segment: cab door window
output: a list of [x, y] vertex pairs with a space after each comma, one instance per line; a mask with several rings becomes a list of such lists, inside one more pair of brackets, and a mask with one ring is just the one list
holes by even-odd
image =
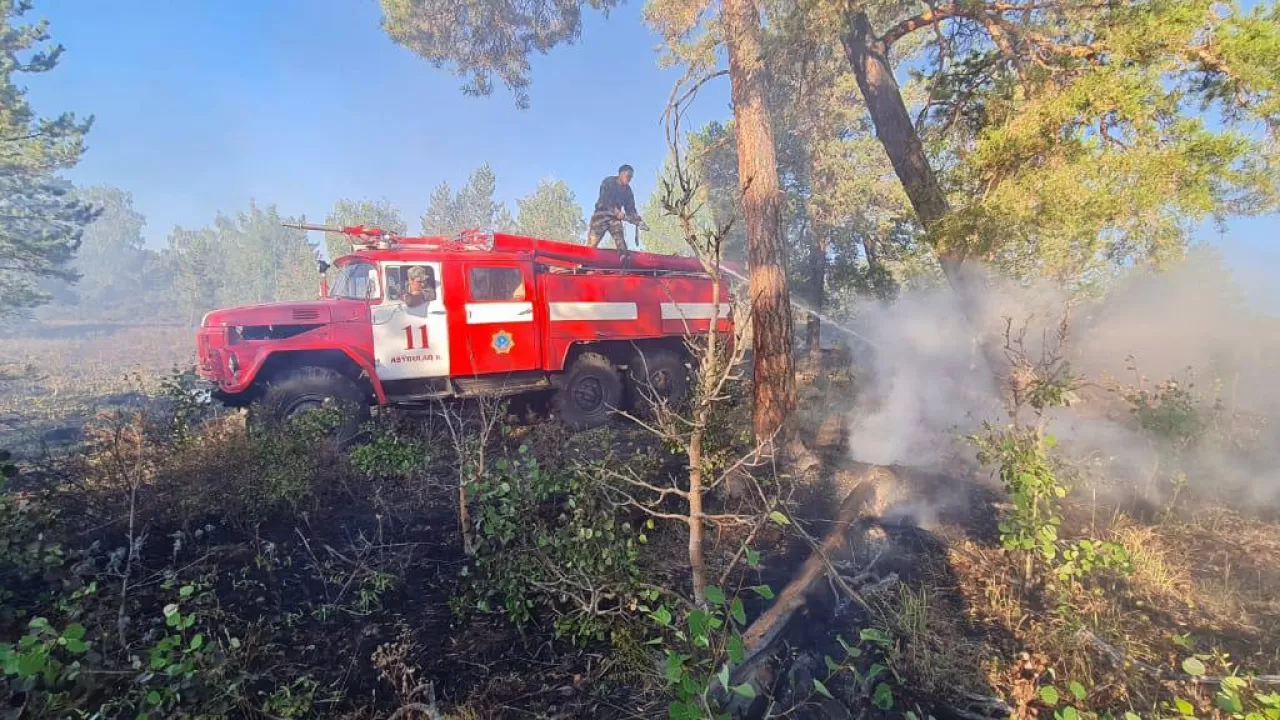
[[425, 264], [405, 264], [387, 267], [386, 274], [387, 296], [390, 301], [403, 301], [408, 308], [420, 308], [437, 298], [437, 284], [433, 268]]
[[480, 302], [526, 301], [527, 297], [527, 290], [524, 283], [524, 273], [521, 267], [515, 266], [472, 267], [469, 274], [470, 300]]

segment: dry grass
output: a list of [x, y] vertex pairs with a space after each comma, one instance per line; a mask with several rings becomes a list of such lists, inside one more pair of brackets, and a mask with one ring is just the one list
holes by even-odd
[[1130, 583], [1136, 594], [1163, 606], [1177, 606], [1181, 604], [1193, 604], [1191, 576], [1189, 570], [1191, 558], [1171, 546], [1160, 527], [1125, 524], [1114, 530], [1114, 539], [1128, 550], [1133, 567]]
[[72, 431], [101, 409], [125, 406], [136, 402], [140, 395], [154, 390], [159, 379], [174, 369], [195, 365], [195, 339], [193, 330], [170, 327], [127, 326], [90, 327], [72, 326], [51, 337], [4, 337], [4, 352], [0, 360], [0, 443], [12, 448], [62, 444], [76, 435]]

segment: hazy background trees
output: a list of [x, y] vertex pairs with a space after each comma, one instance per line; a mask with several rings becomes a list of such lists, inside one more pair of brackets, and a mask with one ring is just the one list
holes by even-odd
[[516, 223], [519, 233], [539, 238], [564, 241], [579, 242], [583, 240], [587, 227], [582, 208], [578, 203], [573, 192], [563, 180], [545, 179], [540, 181], [532, 193], [518, 201]]

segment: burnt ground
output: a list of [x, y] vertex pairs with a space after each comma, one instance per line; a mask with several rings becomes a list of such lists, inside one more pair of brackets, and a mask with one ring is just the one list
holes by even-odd
[[[403, 473], [370, 474], [340, 455], [275, 449], [265, 458], [247, 442], [235, 416], [213, 417], [194, 437], [178, 443], [136, 433], [127, 418], [142, 402], [106, 409], [71, 450], [45, 449], [6, 490], [22, 512], [0, 515], [0, 530], [18, 536], [15, 516], [38, 523], [44, 535], [26, 534], [5, 571], [0, 642], [16, 640], [32, 615], [83, 625], [93, 650], [64, 707], [36, 706], [38, 694], [9, 683], [6, 716], [69, 717], [74, 710], [101, 710], [107, 716], [145, 704], [155, 679], [142, 680], [129, 663], [147, 664], [166, 626], [164, 608], [174, 602], [197, 615], [195, 626], [213, 649], [195, 655], [192, 677], [160, 684], [216, 716], [386, 718], [407, 703], [426, 701], [429, 689], [450, 717], [648, 718], [665, 716], [670, 696], [658, 656], [638, 638], [624, 634], [578, 647], [556, 636], [549, 616], [518, 628], [500, 614], [459, 608], [466, 560], [456, 510], [456, 462], [438, 420], [396, 421], [397, 432], [428, 440], [421, 465]], [[1210, 674], [1280, 672], [1280, 531], [1263, 513], [1187, 492], [1176, 502], [1097, 502], [1082, 483], [1069, 498], [1062, 535], [1114, 538], [1130, 550], [1134, 572], [1069, 587], [1022, 587], [1021, 566], [998, 545], [1002, 493], [986, 474], [957, 460], [956, 471], [939, 474], [893, 467], [836, 562], [866, 604], [853, 603], [830, 583], [819, 583], [773, 649], [775, 676], [763, 678], [774, 704], [756, 703], [755, 715], [817, 718], [992, 716], [1000, 697], [1019, 718], [1047, 714], [1043, 688], [1053, 685], [1065, 699], [1075, 683], [1084, 690], [1080, 712], [1158, 715], [1176, 692], [1208, 711], [1213, 691], [1173, 678], [1194, 647]], [[866, 469], [848, 459], [842, 415], [834, 412], [800, 429], [811, 455], [790, 459], [792, 516], [811, 536], [822, 537], [843, 497]], [[657, 456], [659, 474], [680, 469], [663, 444], [629, 423], [571, 436], [539, 417], [536, 404], [504, 424], [497, 446], [526, 445], [547, 463], [608, 458], [619, 466]], [[796, 533], [779, 530], [756, 538], [765, 564], [739, 581], [781, 589], [811, 551]], [[685, 537], [679, 527], [655, 530], [643, 559], [646, 580], [680, 588]], [[830, 701], [807, 689], [844, 650], [837, 637], [860, 648], [859, 674], [830, 682]], [[853, 392], [854, 380], [833, 366], [803, 384], [808, 400]], [[742, 540], [728, 530], [707, 538], [714, 563]], [[881, 681], [890, 685], [891, 708], [883, 711], [872, 700]], [[771, 604], [753, 595], [745, 604], [751, 619]], [[8, 395], [9, 408], [22, 408], [21, 387]], [[716, 494], [712, 509], [732, 506], [736, 499]], [[129, 518], [134, 520], [134, 558], [129, 560]], [[262, 494], [269, 485], [278, 501], [268, 507]], [[57, 416], [53, 408], [33, 419], [42, 424]], [[55, 540], [62, 555], [45, 558]]]

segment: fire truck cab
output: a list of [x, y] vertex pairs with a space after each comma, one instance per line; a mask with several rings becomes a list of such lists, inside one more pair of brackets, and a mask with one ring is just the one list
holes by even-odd
[[717, 332], [731, 331], [731, 297], [727, 281], [715, 287], [696, 259], [635, 252], [624, 266], [618, 252], [506, 234], [464, 233], [457, 238], [410, 238], [358, 226], [340, 230], [353, 238], [353, 252], [335, 260], [336, 278], [318, 300], [264, 304], [213, 311], [204, 317], [197, 339], [200, 375], [217, 386], [213, 396], [226, 404], [250, 407], [251, 416], [280, 420], [332, 400], [356, 408], [343, 431], [353, 435], [373, 405], [423, 405], [442, 398], [506, 395], [552, 390], [555, 415], [572, 427], [583, 430], [604, 423], [613, 411], [646, 396], [678, 402], [689, 393], [689, 361], [683, 339], [708, 332], [715, 317]]

